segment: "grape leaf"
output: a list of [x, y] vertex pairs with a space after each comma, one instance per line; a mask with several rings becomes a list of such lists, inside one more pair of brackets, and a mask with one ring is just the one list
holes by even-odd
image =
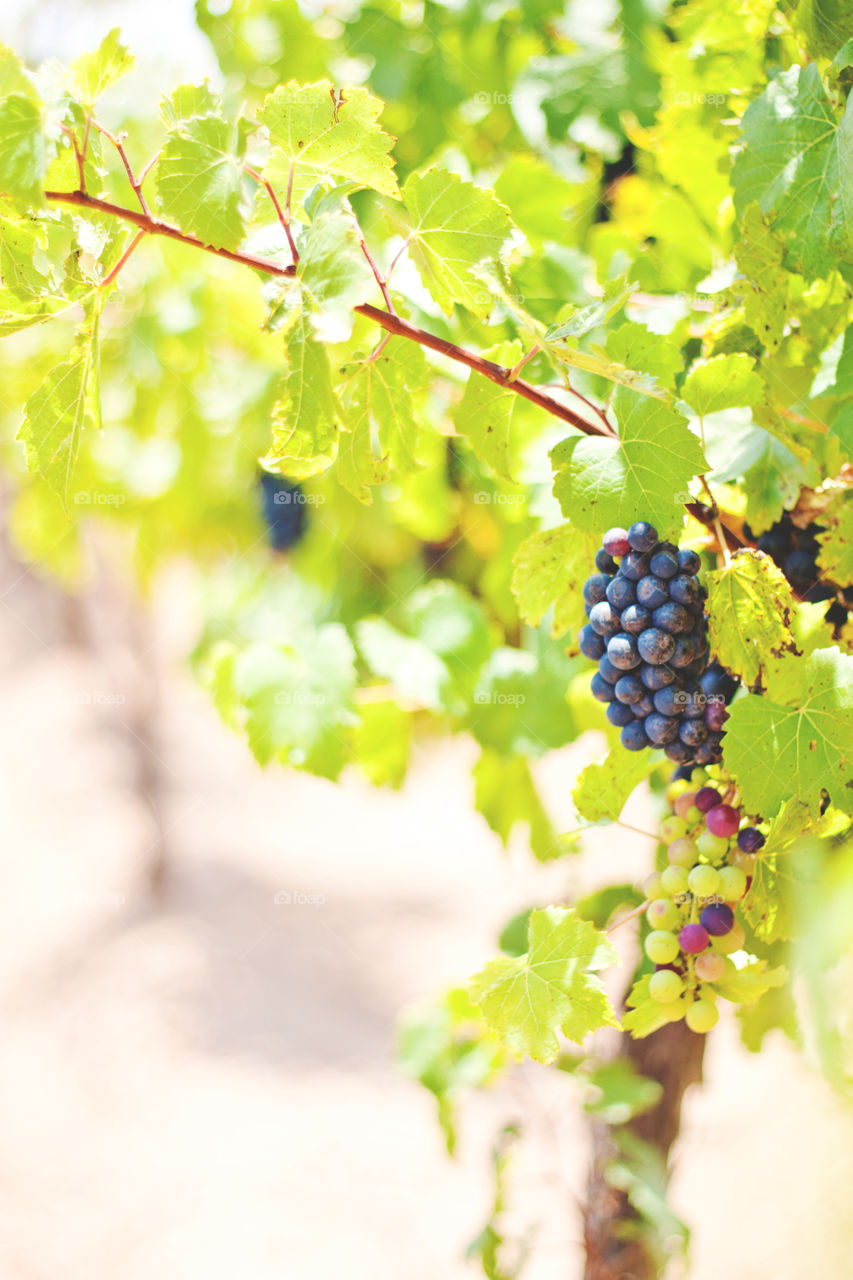
[[496, 257], [512, 229], [507, 212], [491, 192], [464, 180], [449, 171], [433, 167], [424, 172], [412, 174], [405, 183], [402, 195], [411, 220], [411, 254], [425, 286], [439, 305], [450, 315], [454, 302], [460, 303], [477, 315], [484, 316], [491, 311], [494, 299], [491, 292], [479, 282], [473, 270], [477, 264]]
[[114, 28], [104, 38], [96, 52], [83, 54], [72, 63], [70, 68], [72, 80], [79, 91], [83, 102], [88, 106], [92, 106], [97, 98], [134, 64], [134, 57], [121, 42], [119, 28]]
[[578, 1043], [590, 1032], [604, 1026], [619, 1026], [596, 971], [618, 961], [618, 955], [606, 937], [568, 908], [550, 907], [530, 912], [527, 953], [520, 957], [499, 956], [470, 980], [469, 988], [487, 1026], [498, 1036], [508, 1052], [520, 1059], [526, 1054], [540, 1062], [552, 1062], [560, 1051], [559, 1032]]
[[617, 819], [632, 792], [651, 772], [650, 758], [646, 752], [630, 752], [617, 743], [613, 746], [602, 764], [589, 763], [581, 772], [571, 794], [578, 814], [592, 822]]
[[[344, 396], [343, 426], [337, 472], [340, 483], [363, 502], [371, 502], [370, 487], [386, 479], [391, 462], [400, 474], [417, 469], [418, 436], [425, 426], [419, 411], [418, 400], [429, 384], [429, 372], [421, 347], [393, 338], [378, 355], [344, 371], [352, 374]], [[379, 443], [380, 455], [374, 454], [374, 439]]]
[[787, 980], [789, 971], [783, 966], [771, 968], [765, 959], [750, 962], [740, 968], [726, 974], [723, 978], [714, 983], [714, 988], [721, 997], [738, 1004], [747, 1004], [755, 1002], [770, 988], [782, 986]]
[[847, 493], [838, 495], [829, 506], [822, 517], [825, 530], [819, 537], [821, 547], [818, 557], [818, 563], [823, 575], [842, 587], [853, 583], [853, 497]]
[[607, 353], [613, 360], [630, 369], [649, 375], [662, 387], [672, 389], [675, 376], [682, 368], [682, 355], [678, 348], [668, 339], [650, 331], [640, 324], [625, 322], [618, 328], [610, 331], [607, 336], [606, 345]]
[[764, 390], [762, 379], [754, 369], [751, 357], [743, 353], [720, 355], [693, 367], [685, 380], [681, 393], [682, 398], [700, 417], [729, 408], [751, 405], [763, 398]]
[[161, 211], [183, 229], [196, 235], [204, 242], [218, 248], [236, 248], [243, 237], [244, 225], [241, 211], [242, 175], [238, 132], [218, 115], [207, 114], [177, 121], [161, 153], [157, 167], [157, 184]]
[[400, 630], [381, 618], [365, 618], [356, 625], [356, 636], [359, 648], [372, 673], [391, 681], [399, 695], [437, 713], [450, 709], [461, 709], [454, 704], [450, 674], [445, 663], [420, 639], [403, 634]]
[[663, 1003], [654, 999], [649, 993], [650, 974], [645, 974], [635, 982], [626, 1002], [630, 1010], [622, 1016], [622, 1029], [628, 1031], [635, 1039], [644, 1038], [669, 1023], [682, 1020], [691, 1002], [686, 995], [670, 1003]]
[[506, 755], [514, 754], [539, 756], [572, 740], [577, 732], [575, 716], [566, 698], [566, 688], [573, 666], [558, 646], [542, 646], [538, 656], [506, 645], [494, 649], [480, 671], [469, 719], [469, 726], [477, 741]]
[[46, 166], [46, 152], [40, 106], [34, 99], [19, 93], [14, 93], [0, 101], [0, 189], [4, 194], [25, 207], [37, 207], [43, 204], [43, 176]]
[[413, 716], [392, 700], [362, 704], [359, 708], [360, 722], [352, 737], [353, 756], [359, 768], [373, 785], [399, 788], [404, 781], [411, 751]]
[[273, 149], [265, 170], [265, 177], [285, 190], [290, 188], [293, 206], [300, 204], [310, 189], [325, 178], [341, 183], [351, 182], [360, 187], [368, 187], [391, 197], [400, 197], [390, 154], [395, 140], [383, 131], [378, 122], [383, 103], [363, 88], [334, 89], [328, 79], [301, 87], [295, 80], [277, 87], [267, 98], [258, 116], [258, 122], [268, 128]]
[[782, 338], [787, 316], [787, 281], [782, 272], [783, 242], [769, 229], [757, 203], [751, 203], [745, 208], [741, 222], [741, 238], [735, 246], [735, 257], [739, 270], [747, 279], [749, 286], [744, 298], [744, 315], [747, 322], [769, 353], [775, 351]]
[[53, 368], [27, 402], [23, 422], [16, 437], [24, 443], [29, 470], [40, 475], [66, 506], [79, 451], [81, 434], [86, 424], [97, 424], [99, 417], [97, 399], [99, 354], [98, 345], [98, 310], [93, 309], [88, 324], [79, 327], [74, 350], [70, 358]]
[[550, 607], [555, 606], [551, 634], [556, 637], [579, 628], [585, 620], [584, 605], [581, 590], [583, 582], [589, 574], [598, 539], [588, 534], [581, 533], [567, 523], [553, 529], [541, 530], [527, 538], [516, 551], [513, 561], [512, 591], [516, 598], [521, 616], [529, 625], [537, 626]]
[[832, 803], [847, 814], [853, 811], [853, 660], [835, 647], [815, 651], [803, 658], [788, 655], [777, 662], [765, 697], [751, 694], [733, 702], [723, 743], [725, 767], [737, 777], [746, 810], [754, 814], [774, 814], [788, 798], [800, 799], [813, 813], [819, 810], [822, 790], [826, 790]]
[[27, 75], [21, 60], [15, 52], [0, 43], [0, 99], [4, 99], [14, 94], [18, 94], [37, 102], [38, 100], [34, 84]]
[[795, 604], [790, 587], [782, 572], [769, 557], [759, 552], [744, 551], [734, 555], [725, 567], [707, 574], [710, 649], [721, 663], [751, 686], [760, 684], [767, 659], [785, 652], [797, 652], [791, 628], [792, 614]]
[[724, 414], [705, 426], [706, 451], [714, 478], [721, 483], [742, 480], [746, 498], [746, 518], [756, 534], [764, 532], [780, 517], [783, 511], [794, 505], [801, 489], [808, 481], [808, 474], [802, 462], [778, 439], [760, 427], [742, 424], [730, 414]]
[[628, 527], [637, 518], [650, 520], [664, 539], [678, 534], [683, 522], [682, 504], [689, 499], [688, 482], [707, 467], [700, 443], [681, 414], [670, 406], [619, 386], [613, 397], [613, 410], [620, 425], [620, 440], [574, 436], [563, 440], [550, 454], [557, 473], [553, 489], [563, 511], [580, 530], [599, 533], [610, 526]]
[[514, 223], [527, 235], [537, 240], [550, 240], [564, 243], [571, 232], [572, 221], [583, 207], [589, 207], [592, 198], [587, 182], [570, 182], [544, 160], [531, 154], [516, 153], [502, 168], [495, 185], [495, 192], [499, 200], [510, 210]]
[[334, 461], [338, 446], [338, 404], [332, 384], [328, 353], [315, 336], [310, 318], [304, 307], [299, 306], [292, 313], [285, 334], [288, 364], [283, 397], [274, 407], [272, 443], [263, 465], [295, 479], [305, 478], [326, 469]]
[[161, 99], [160, 108], [160, 115], [168, 130], [172, 132], [195, 117], [211, 116], [216, 117], [221, 115], [221, 101], [210, 89], [206, 82], [200, 85], [192, 84], [183, 84]]
[[[510, 428], [518, 396], [506, 387], [498, 386], [475, 371], [471, 371], [462, 397], [454, 412], [453, 420], [456, 431], [470, 440], [476, 457], [491, 466], [498, 475], [511, 480], [509, 453]], [[500, 344], [482, 353], [486, 358], [505, 367], [513, 367], [521, 356], [522, 350], [520, 342], [514, 341]]]
[[756, 201], [765, 215], [773, 214], [770, 224], [773, 230], [784, 234], [791, 265], [808, 279], [825, 276], [834, 264], [829, 235], [839, 183], [839, 160], [834, 112], [822, 84], [820, 70], [814, 62], [803, 69], [795, 65], [772, 80], [763, 94], [749, 104], [742, 121], [743, 146], [734, 163], [732, 174], [736, 210], [741, 217], [748, 205]]
[[576, 339], [597, 328], [624, 306], [636, 288], [628, 279], [627, 274], [607, 281], [601, 298], [582, 307], [573, 309], [573, 313], [566, 319], [548, 328], [545, 334], [545, 340], [550, 343], [570, 338]]
[[506, 848], [513, 828], [519, 823], [529, 826], [530, 849], [540, 862], [560, 857], [566, 849], [555, 832], [536, 789], [527, 760], [522, 756], [507, 757], [485, 747], [473, 771], [476, 807]]

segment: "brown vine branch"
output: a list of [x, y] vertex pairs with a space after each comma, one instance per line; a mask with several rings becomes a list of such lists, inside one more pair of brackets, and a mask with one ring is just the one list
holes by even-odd
[[245, 166], [245, 172], [265, 189], [273, 205], [280, 224], [283, 228], [290, 248], [293, 265], [297, 265], [299, 261], [299, 256], [291, 229], [288, 198], [287, 211], [283, 210], [271, 183], [263, 178], [260, 174], [249, 166]]
[[111, 284], [116, 278], [129, 258], [146, 234], [144, 230], [138, 230], [131, 240], [127, 247], [111, 270], [101, 283], [99, 288], [104, 288]]
[[[137, 179], [123, 145], [123, 140], [126, 135], [117, 136], [112, 133], [92, 117], [87, 117], [87, 127], [92, 126], [114, 146], [123, 164], [130, 184], [140, 204], [142, 211], [146, 216], [151, 217], [151, 213], [141, 189], [142, 178]], [[85, 187], [81, 178], [81, 190]], [[144, 172], [148, 172], [149, 165]]]

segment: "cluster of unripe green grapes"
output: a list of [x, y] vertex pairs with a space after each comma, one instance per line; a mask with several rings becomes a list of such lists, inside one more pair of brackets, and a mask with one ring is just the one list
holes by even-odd
[[676, 1001], [689, 997], [684, 1017], [690, 1029], [701, 1034], [710, 1030], [718, 1020], [716, 984], [735, 971], [730, 956], [744, 946], [744, 931], [736, 918], [737, 906], [749, 891], [757, 854], [766, 841], [761, 830], [743, 821], [737, 808], [729, 802], [731, 787], [718, 765], [709, 770], [694, 768], [689, 778], [679, 777], [669, 784], [665, 794], [673, 810], [661, 823], [661, 838], [667, 848], [667, 865], [647, 878], [644, 887], [647, 898], [646, 917], [649, 929], [644, 942], [645, 953], [656, 967], [649, 984], [650, 995], [663, 1006], [672, 1006], [676, 1018]]

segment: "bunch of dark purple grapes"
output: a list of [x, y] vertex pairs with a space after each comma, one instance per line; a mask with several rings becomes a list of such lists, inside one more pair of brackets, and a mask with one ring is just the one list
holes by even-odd
[[677, 764], [707, 764], [720, 760], [722, 728], [727, 715], [721, 682], [731, 680], [724, 671], [708, 666], [707, 626], [704, 611], [705, 590], [696, 577], [701, 564], [697, 553], [658, 540], [657, 530], [646, 521], [638, 521], [628, 530], [610, 529], [595, 560], [597, 572], [587, 579], [583, 591], [588, 621], [578, 635], [582, 654], [599, 662], [599, 668], [591, 683], [594, 696], [607, 704], [607, 719], [621, 729], [620, 740], [629, 751], [658, 746]]
[[[819, 524], [812, 522], [804, 530], [795, 525], [789, 513], [785, 511], [781, 518], [757, 539], [757, 548], [769, 555], [784, 574], [792, 588], [800, 598], [811, 602], [832, 601], [826, 613], [826, 621], [837, 630], [844, 626], [848, 617], [848, 604], [835, 586], [822, 578], [816, 560], [821, 547], [817, 536], [825, 530]], [[743, 530], [751, 540], [755, 535], [746, 523]]]

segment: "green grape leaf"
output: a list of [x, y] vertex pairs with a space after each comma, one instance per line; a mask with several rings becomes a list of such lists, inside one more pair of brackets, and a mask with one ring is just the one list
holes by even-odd
[[47, 158], [40, 106], [34, 99], [19, 93], [14, 93], [0, 101], [0, 191], [26, 209], [43, 205], [43, 176], [46, 168]]
[[685, 1015], [690, 1002], [688, 996], [681, 996], [678, 1000], [668, 1003], [662, 1003], [654, 999], [649, 993], [650, 974], [645, 974], [634, 983], [627, 999], [628, 1011], [622, 1018], [622, 1028], [636, 1039], [644, 1038], [669, 1023], [681, 1020]]
[[480, 671], [470, 713], [469, 726], [477, 741], [506, 755], [513, 754], [539, 756], [572, 740], [578, 731], [575, 716], [566, 699], [566, 688], [573, 666], [557, 645], [547, 646], [543, 644], [538, 655], [505, 645], [494, 649]]
[[301, 479], [325, 470], [337, 455], [339, 409], [333, 386], [328, 356], [325, 348], [316, 338], [310, 318], [304, 307], [300, 306], [291, 315], [285, 335], [288, 364], [282, 398], [274, 408], [272, 442], [263, 466], [295, 479]]
[[395, 140], [383, 131], [378, 121], [383, 103], [363, 88], [334, 89], [328, 79], [301, 87], [295, 80], [277, 87], [267, 98], [257, 120], [268, 129], [273, 149], [263, 175], [285, 191], [290, 188], [293, 207], [300, 204], [311, 188], [324, 179], [330, 179], [337, 184], [350, 182], [359, 187], [368, 187], [388, 196], [400, 197], [390, 154]]
[[774, 232], [783, 234], [792, 266], [808, 279], [825, 276], [835, 263], [830, 244], [830, 231], [840, 178], [835, 115], [822, 84], [820, 70], [814, 62], [803, 69], [795, 65], [772, 80], [762, 95], [749, 104], [742, 121], [743, 146], [734, 163], [732, 174], [736, 210], [741, 217], [749, 204], [756, 202], [764, 215], [771, 215], [770, 224]]
[[553, 490], [565, 515], [582, 531], [599, 533], [611, 526], [629, 527], [638, 517], [652, 522], [663, 539], [677, 535], [683, 523], [682, 504], [689, 500], [688, 483], [694, 476], [704, 472], [707, 466], [698, 437], [691, 431], [682, 415], [670, 406], [620, 386], [613, 396], [613, 410], [621, 428], [619, 440], [581, 436], [569, 437], [556, 446], [550, 457], [557, 473]]
[[[475, 456], [492, 467], [499, 476], [512, 480], [509, 455], [510, 428], [518, 397], [513, 391], [493, 383], [475, 371], [471, 371], [462, 397], [454, 412], [453, 420], [456, 431], [470, 440]], [[515, 341], [500, 344], [487, 350], [483, 354], [486, 358], [505, 367], [514, 367], [522, 353], [521, 342]]]
[[589, 185], [584, 182], [573, 182], [558, 174], [552, 166], [539, 157], [521, 152], [514, 155], [503, 166], [495, 184], [495, 192], [499, 200], [509, 209], [514, 222], [525, 234], [536, 240], [551, 240], [565, 243], [571, 232], [572, 222], [583, 208], [590, 208], [592, 202]]
[[195, 117], [219, 117], [221, 113], [221, 104], [219, 99], [210, 89], [205, 81], [202, 85], [184, 84], [179, 86], [170, 94], [163, 97], [160, 104], [160, 115], [168, 130], [174, 132]]
[[587, 1077], [593, 1094], [584, 1100], [584, 1112], [599, 1118], [609, 1125], [623, 1124], [657, 1104], [663, 1093], [663, 1086], [657, 1081], [638, 1074], [627, 1059], [616, 1059], [596, 1065]]
[[770, 558], [759, 552], [744, 551], [734, 555], [725, 567], [707, 574], [710, 649], [722, 664], [752, 687], [760, 685], [767, 659], [797, 650], [791, 627], [795, 604], [788, 581]]
[[296, 279], [301, 290], [317, 337], [325, 343], [342, 342], [350, 337], [354, 321], [353, 308], [367, 300], [375, 285], [372, 273], [360, 247], [360, 238], [354, 219], [341, 211], [320, 213], [309, 228], [302, 243]]
[[257, 642], [240, 651], [233, 665], [234, 694], [252, 752], [263, 766], [276, 759], [325, 777], [336, 778], [346, 761], [345, 732], [358, 722], [351, 705], [355, 678], [355, 653], [344, 628], [335, 622], [319, 626], [300, 646]]
[[556, 834], [536, 789], [528, 761], [522, 756], [507, 757], [485, 747], [473, 770], [475, 789], [475, 805], [493, 831], [499, 836], [505, 848], [508, 844], [512, 831], [517, 824], [528, 825], [531, 851], [541, 863], [561, 856], [566, 850]]
[[681, 371], [683, 363], [681, 352], [670, 340], [650, 331], [640, 324], [626, 322], [608, 333], [606, 343], [607, 354], [615, 361], [628, 368], [650, 376], [663, 388], [673, 389], [675, 375]]
[[764, 397], [764, 386], [761, 378], [754, 369], [751, 357], [742, 353], [717, 356], [703, 363], [694, 366], [686, 378], [681, 391], [682, 399], [701, 417], [726, 409], [751, 405]]
[[244, 225], [241, 211], [242, 171], [239, 155], [239, 140], [236, 130], [218, 115], [206, 115], [179, 121], [167, 140], [157, 164], [157, 186], [162, 213], [205, 243], [218, 248], [236, 249], [243, 237]]
[[[419, 400], [429, 385], [430, 375], [421, 347], [393, 337], [377, 356], [356, 364], [344, 396], [343, 425], [337, 473], [344, 487], [363, 502], [371, 502], [370, 486], [380, 483], [387, 477], [391, 463], [399, 473], [405, 474], [418, 468], [418, 438], [425, 425], [419, 409]], [[374, 454], [373, 439], [378, 441], [382, 453], [378, 457]]]
[[742, 480], [746, 499], [746, 518], [756, 534], [764, 532], [780, 517], [783, 511], [794, 505], [801, 489], [808, 481], [808, 474], [800, 459], [768, 431], [729, 420], [727, 413], [713, 423], [705, 423], [706, 450], [714, 479], [723, 484]]
[[733, 702], [723, 741], [724, 765], [738, 780], [745, 808], [752, 814], [775, 814], [784, 802], [792, 798], [804, 802], [813, 813], [819, 810], [822, 790], [826, 790], [832, 803], [845, 813], [853, 813], [853, 659], [834, 647], [816, 650], [802, 659], [789, 655], [779, 660], [768, 683], [768, 696], [749, 695]]
[[50, 319], [63, 310], [73, 305], [72, 301], [63, 297], [55, 296], [33, 297], [26, 301], [22, 301], [19, 293], [0, 288], [0, 337], [43, 322]]
[[592, 822], [617, 820], [627, 800], [633, 791], [650, 773], [652, 766], [649, 755], [645, 752], [630, 752], [617, 743], [613, 746], [602, 764], [590, 763], [581, 771], [572, 793], [574, 804], [580, 816]]
[[0, 43], [0, 100], [15, 94], [38, 101], [34, 84], [25, 71], [22, 61], [14, 51]]
[[537, 626], [552, 605], [554, 609], [551, 635], [556, 637], [578, 629], [585, 621], [582, 584], [590, 572], [598, 541], [593, 535], [581, 533], [567, 523], [553, 529], [543, 530], [533, 534], [520, 545], [513, 559], [512, 591], [516, 598], [521, 618], [531, 626]]
[[545, 341], [551, 343], [569, 338], [576, 339], [599, 327], [624, 306], [637, 286], [629, 281], [626, 274], [606, 282], [601, 299], [574, 310], [572, 316], [546, 329]]
[[470, 980], [469, 988], [487, 1026], [497, 1035], [509, 1054], [519, 1059], [527, 1055], [541, 1062], [552, 1062], [560, 1051], [559, 1033], [578, 1043], [590, 1032], [604, 1026], [619, 1026], [596, 971], [618, 961], [618, 954], [604, 935], [569, 909], [550, 907], [530, 912], [527, 954], [516, 958], [504, 956], [495, 959]]
[[352, 752], [358, 767], [373, 785], [399, 788], [404, 781], [411, 751], [412, 735], [412, 715], [392, 700], [362, 703], [359, 707], [360, 722], [352, 737]]
[[396, 695], [409, 700], [438, 714], [454, 706], [450, 673], [441, 658], [420, 639], [406, 635], [382, 618], [365, 618], [356, 625], [357, 644], [367, 665], [374, 674], [393, 682]]
[[769, 353], [775, 351], [781, 341], [787, 317], [787, 281], [782, 271], [783, 243], [769, 228], [757, 203], [751, 203], [745, 208], [741, 222], [741, 238], [735, 246], [735, 257], [739, 271], [745, 276], [749, 286], [744, 295], [744, 318]]
[[846, 492], [837, 496], [826, 510], [822, 518], [824, 532], [817, 537], [821, 545], [818, 562], [822, 575], [840, 586], [846, 586], [853, 583], [853, 496]]
[[782, 986], [787, 980], [789, 971], [783, 966], [771, 968], [766, 960], [756, 960], [730, 972], [714, 984], [714, 988], [721, 997], [738, 1004], [752, 1004], [771, 988]]
[[439, 305], [450, 315], [454, 301], [462, 304], [476, 315], [487, 316], [494, 302], [491, 291], [482, 285], [472, 269], [478, 264], [497, 257], [512, 228], [507, 212], [491, 192], [464, 180], [448, 171], [434, 167], [423, 173], [414, 173], [406, 180], [402, 195], [412, 223], [410, 252], [425, 286]]
[[99, 407], [97, 402], [99, 354], [98, 339], [98, 310], [94, 309], [87, 324], [79, 328], [72, 357], [53, 368], [27, 402], [23, 422], [16, 437], [24, 443], [29, 471], [41, 476], [66, 506], [79, 451], [81, 435], [86, 425], [98, 425]]
[[83, 103], [91, 107], [99, 96], [104, 92], [121, 76], [134, 65], [134, 57], [121, 42], [119, 28], [114, 28], [104, 38], [97, 51], [82, 55], [73, 62], [70, 69], [73, 83], [78, 89]]

